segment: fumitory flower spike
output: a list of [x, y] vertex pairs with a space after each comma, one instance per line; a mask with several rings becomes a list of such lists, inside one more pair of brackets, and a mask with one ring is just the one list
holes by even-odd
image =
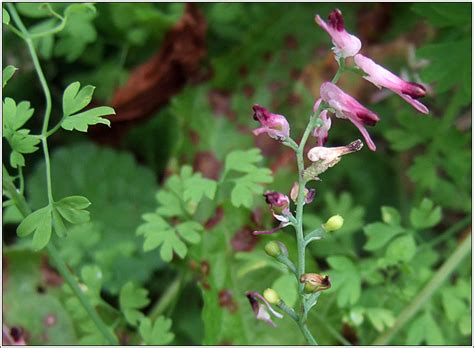
[[427, 107], [417, 100], [418, 99], [426, 95], [426, 88], [420, 84], [406, 81], [397, 76], [383, 67], [377, 64], [369, 58], [361, 54], [357, 54], [354, 58], [356, 65], [368, 75], [363, 77], [379, 88], [384, 87], [391, 90], [400, 96], [417, 110], [422, 113], [427, 114], [429, 111]]
[[[249, 292], [251, 291], [245, 293], [249, 301], [253, 311], [257, 319], [264, 321], [271, 326], [276, 327], [276, 325], [273, 321], [271, 317], [270, 313], [275, 317], [280, 319], [283, 318], [283, 315], [274, 310], [268, 301], [261, 295], [257, 292]], [[273, 293], [270, 295], [274, 295]]]
[[328, 18], [329, 22], [330, 23], [326, 23], [319, 15], [316, 15], [315, 20], [317, 24], [327, 32], [330, 36], [334, 45], [333, 51], [335, 52], [336, 58], [340, 57], [344, 58], [354, 56], [360, 51], [361, 47], [361, 41], [355, 36], [350, 34], [345, 30], [344, 21], [342, 13], [339, 9], [334, 9], [330, 14]]
[[283, 115], [274, 114], [270, 112], [265, 108], [257, 104], [253, 105], [253, 119], [261, 123], [261, 127], [256, 129], [253, 131], [254, 135], [258, 135], [263, 133], [267, 133], [272, 138], [282, 142], [290, 136], [290, 127], [288, 122]]

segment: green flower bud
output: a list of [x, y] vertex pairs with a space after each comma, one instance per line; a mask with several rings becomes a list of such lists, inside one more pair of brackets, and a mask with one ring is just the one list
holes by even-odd
[[264, 248], [266, 253], [270, 256], [275, 257], [281, 254], [281, 250], [280, 247], [276, 241], [271, 241], [267, 243]]
[[263, 294], [264, 298], [271, 304], [278, 304], [281, 300], [277, 292], [274, 290], [270, 288], [269, 288], [265, 290]]
[[329, 218], [325, 224], [323, 224], [323, 228], [328, 232], [335, 231], [339, 229], [343, 226], [344, 220], [341, 215], [335, 215], [330, 218]]

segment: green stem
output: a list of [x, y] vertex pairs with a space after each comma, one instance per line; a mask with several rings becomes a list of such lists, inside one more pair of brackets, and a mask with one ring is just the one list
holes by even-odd
[[118, 343], [116, 337], [113, 335], [92, 306], [86, 296], [82, 291], [79, 286], [77, 282], [74, 278], [69, 272], [66, 265], [62, 259], [58, 251], [51, 241], [47, 246], [47, 250], [57, 269], [66, 281], [76, 296], [79, 300], [86, 311], [98, 329], [101, 333], [111, 345], [115, 345]]
[[471, 235], [468, 235], [445, 262], [438, 270], [426, 285], [410, 303], [405, 308], [400, 314], [392, 327], [376, 339], [371, 345], [388, 345], [393, 337], [405, 324], [411, 320], [438, 289], [449, 276], [457, 267], [462, 260], [468, 255], [471, 249]]
[[307, 341], [310, 345], [318, 345], [317, 341], [315, 339], [312, 335], [307, 326], [306, 323], [304, 323], [298, 322], [298, 324], [305, 337]]
[[337, 340], [344, 345], [349, 346], [353, 345], [344, 337], [333, 327], [327, 323], [324, 319], [317, 315], [314, 317], [319, 321], [321, 325], [325, 327], [330, 334]]
[[160, 298], [160, 299], [152, 309], [149, 316], [151, 320], [153, 320], [163, 313], [168, 306], [172, 303], [174, 298], [179, 294], [179, 290], [183, 281], [183, 277], [178, 275], [168, 287]]
[[425, 244], [425, 247], [433, 247], [438, 244], [448, 239], [454, 234], [466, 227], [470, 224], [471, 220], [471, 216], [468, 215], [463, 219], [459, 221], [437, 237], [431, 240], [429, 243]]
[[[7, 3], [6, 5], [13, 20], [20, 30], [29, 50], [32, 60], [43, 90], [46, 104], [45, 109], [41, 135], [42, 145], [45, 159], [48, 200], [51, 206], [54, 202], [52, 191], [51, 170], [49, 152], [47, 141], [48, 126], [52, 108], [51, 95], [46, 79], [41, 66], [32, 41], [31, 36], [21, 20], [12, 3]], [[48, 253], [53, 260], [62, 276], [71, 288], [88, 314], [99, 330], [109, 343], [113, 345], [117, 344], [117, 340], [104, 323], [81, 290], [75, 278], [72, 276], [54, 245], [50, 242], [47, 247]], [[21, 196], [11, 182], [12, 189], [10, 192], [12, 199], [19, 203], [17, 206], [25, 217], [31, 213], [31, 209], [22, 195]]]

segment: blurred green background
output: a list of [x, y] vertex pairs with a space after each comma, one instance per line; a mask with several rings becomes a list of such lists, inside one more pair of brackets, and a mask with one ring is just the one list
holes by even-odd
[[[429, 93], [422, 101], [431, 109], [428, 116], [420, 115], [395, 94], [384, 93], [354, 74], [344, 74], [339, 85], [382, 118], [370, 132], [378, 148], [375, 154], [366, 149], [345, 158], [316, 184], [316, 201], [305, 209], [305, 222], [309, 229], [336, 213], [345, 217], [345, 227], [324, 241], [313, 243], [307, 260], [308, 270], [331, 274], [334, 288], [323, 294], [309, 318], [310, 329], [322, 344], [370, 344], [393, 323], [471, 230], [471, 4], [467, 3], [336, 3], [211, 3], [205, 4], [97, 3], [97, 13], [77, 13], [60, 34], [36, 42], [53, 96], [53, 124], [60, 119], [62, 90], [73, 81], [96, 86], [93, 104], [114, 106], [118, 115], [110, 119], [113, 127], [93, 126], [88, 134], [57, 132], [51, 139], [53, 186], [58, 197], [74, 194], [89, 197], [92, 222], [74, 227], [67, 239], [56, 241], [65, 260], [77, 274], [84, 265], [97, 264], [104, 274], [101, 296], [116, 308], [119, 290], [129, 279], [148, 290], [152, 302], [143, 310], [152, 316], [162, 313], [173, 319], [174, 344], [296, 345], [305, 343], [295, 324], [287, 318], [279, 321], [277, 331], [255, 320], [244, 294], [248, 290], [262, 291], [272, 285], [289, 302], [296, 302], [293, 279], [272, 264], [261, 248], [267, 240], [280, 239], [289, 247], [291, 257], [296, 257], [293, 232], [289, 227], [275, 236], [253, 237], [250, 232], [259, 227], [269, 228], [273, 222], [263, 199], [255, 197], [252, 209], [236, 208], [225, 201], [215, 213], [221, 223], [216, 228], [206, 225], [204, 242], [192, 248], [186, 259], [163, 263], [158, 251], [143, 252], [143, 239], [134, 232], [142, 222], [141, 215], [156, 208], [155, 195], [169, 176], [187, 164], [207, 178], [218, 179], [226, 155], [233, 150], [261, 149], [265, 166], [273, 170], [274, 182], [265, 188], [288, 193], [297, 174], [292, 152], [266, 136], [253, 137], [252, 104], [258, 103], [288, 118], [293, 138], [300, 139], [322, 82], [332, 78], [337, 68], [328, 35], [313, 22], [316, 13], [325, 18], [335, 6], [343, 12], [347, 30], [362, 39], [363, 53], [407, 80], [427, 84]], [[3, 209], [4, 323], [25, 328], [30, 344], [75, 344], [81, 339], [80, 326], [66, 305], [66, 296], [44, 256], [29, 250], [28, 241], [16, 238], [17, 214], [11, 209]], [[468, 257], [389, 343], [397, 345], [412, 344], [463, 345], [471, 343], [471, 262]], [[3, 64], [21, 68], [2, 92], [18, 101], [29, 100], [35, 109], [31, 129], [40, 130], [43, 96], [24, 42], [3, 28]], [[28, 156], [25, 170], [27, 199], [35, 209], [43, 206], [46, 200], [43, 156], [38, 152]], [[360, 137], [356, 128], [334, 117], [327, 146], [344, 145]], [[29, 28], [48, 28], [51, 19], [27, 3], [17, 5], [21, 16]], [[117, 329], [123, 345], [134, 341], [132, 328], [123, 325]], [[47, 328], [42, 319], [47, 312], [57, 316], [57, 324]], [[11, 149], [4, 141], [3, 158], [6, 163]], [[380, 230], [397, 239], [378, 240]], [[54, 4], [59, 12], [65, 4]], [[206, 280], [213, 290], [205, 290]]]

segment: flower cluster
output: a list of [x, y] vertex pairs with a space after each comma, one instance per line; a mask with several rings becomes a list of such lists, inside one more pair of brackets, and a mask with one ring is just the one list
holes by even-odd
[[[255, 292], [248, 292], [247, 296], [257, 317], [275, 327], [269, 312], [278, 318], [282, 315], [270, 308], [273, 303], [296, 321], [306, 320], [308, 310], [315, 304], [320, 292], [330, 288], [331, 282], [328, 276], [314, 273], [305, 273], [304, 256], [306, 246], [312, 241], [321, 239], [328, 233], [338, 230], [343, 226], [344, 220], [340, 215], [333, 216], [318, 228], [305, 236], [303, 229], [303, 206], [312, 202], [315, 197], [316, 190], [305, 186], [310, 180], [321, 180], [318, 176], [341, 161], [342, 156], [361, 150], [363, 146], [362, 141], [358, 139], [345, 146], [326, 147], [332, 123], [330, 115], [348, 120], [358, 128], [370, 150], [375, 151], [376, 146], [366, 129], [367, 126], [375, 126], [380, 119], [378, 115], [364, 106], [336, 85], [340, 74], [348, 70], [359, 69], [365, 74], [364, 78], [379, 88], [386, 88], [396, 93], [422, 114], [428, 114], [428, 108], [417, 100], [425, 96], [426, 90], [422, 85], [406, 81], [392, 73], [360, 53], [362, 46], [361, 40], [345, 30], [344, 21], [341, 11], [335, 8], [330, 14], [326, 23], [318, 14], [315, 19], [317, 24], [329, 34], [334, 45], [333, 50], [339, 66], [338, 72], [333, 80], [324, 82], [320, 87], [320, 96], [315, 101], [309, 123], [299, 145], [290, 137], [290, 126], [285, 116], [273, 113], [258, 104], [253, 106], [254, 118], [262, 126], [252, 131], [256, 135], [266, 133], [272, 138], [293, 149], [297, 157], [299, 180], [293, 184], [288, 197], [285, 193], [269, 191], [263, 195], [275, 219], [279, 221], [279, 225], [267, 231], [254, 231], [254, 235], [271, 234], [279, 231], [284, 227], [292, 225], [295, 229], [298, 249], [298, 263], [296, 267], [289, 258], [286, 246], [279, 241], [270, 241], [265, 247], [266, 253], [288, 267], [295, 275], [300, 284], [300, 293], [303, 303], [303, 312], [300, 317], [292, 308], [287, 307], [283, 300], [271, 289], [267, 289], [263, 296]], [[305, 168], [303, 154], [309, 134], [314, 136], [316, 144], [305, 154], [312, 163]], [[346, 68], [346, 60], [349, 56], [353, 58], [354, 67], [350, 69]], [[309, 343], [315, 343], [314, 338], [302, 329]], [[290, 206], [292, 200], [296, 207], [296, 211], [294, 216]]]

